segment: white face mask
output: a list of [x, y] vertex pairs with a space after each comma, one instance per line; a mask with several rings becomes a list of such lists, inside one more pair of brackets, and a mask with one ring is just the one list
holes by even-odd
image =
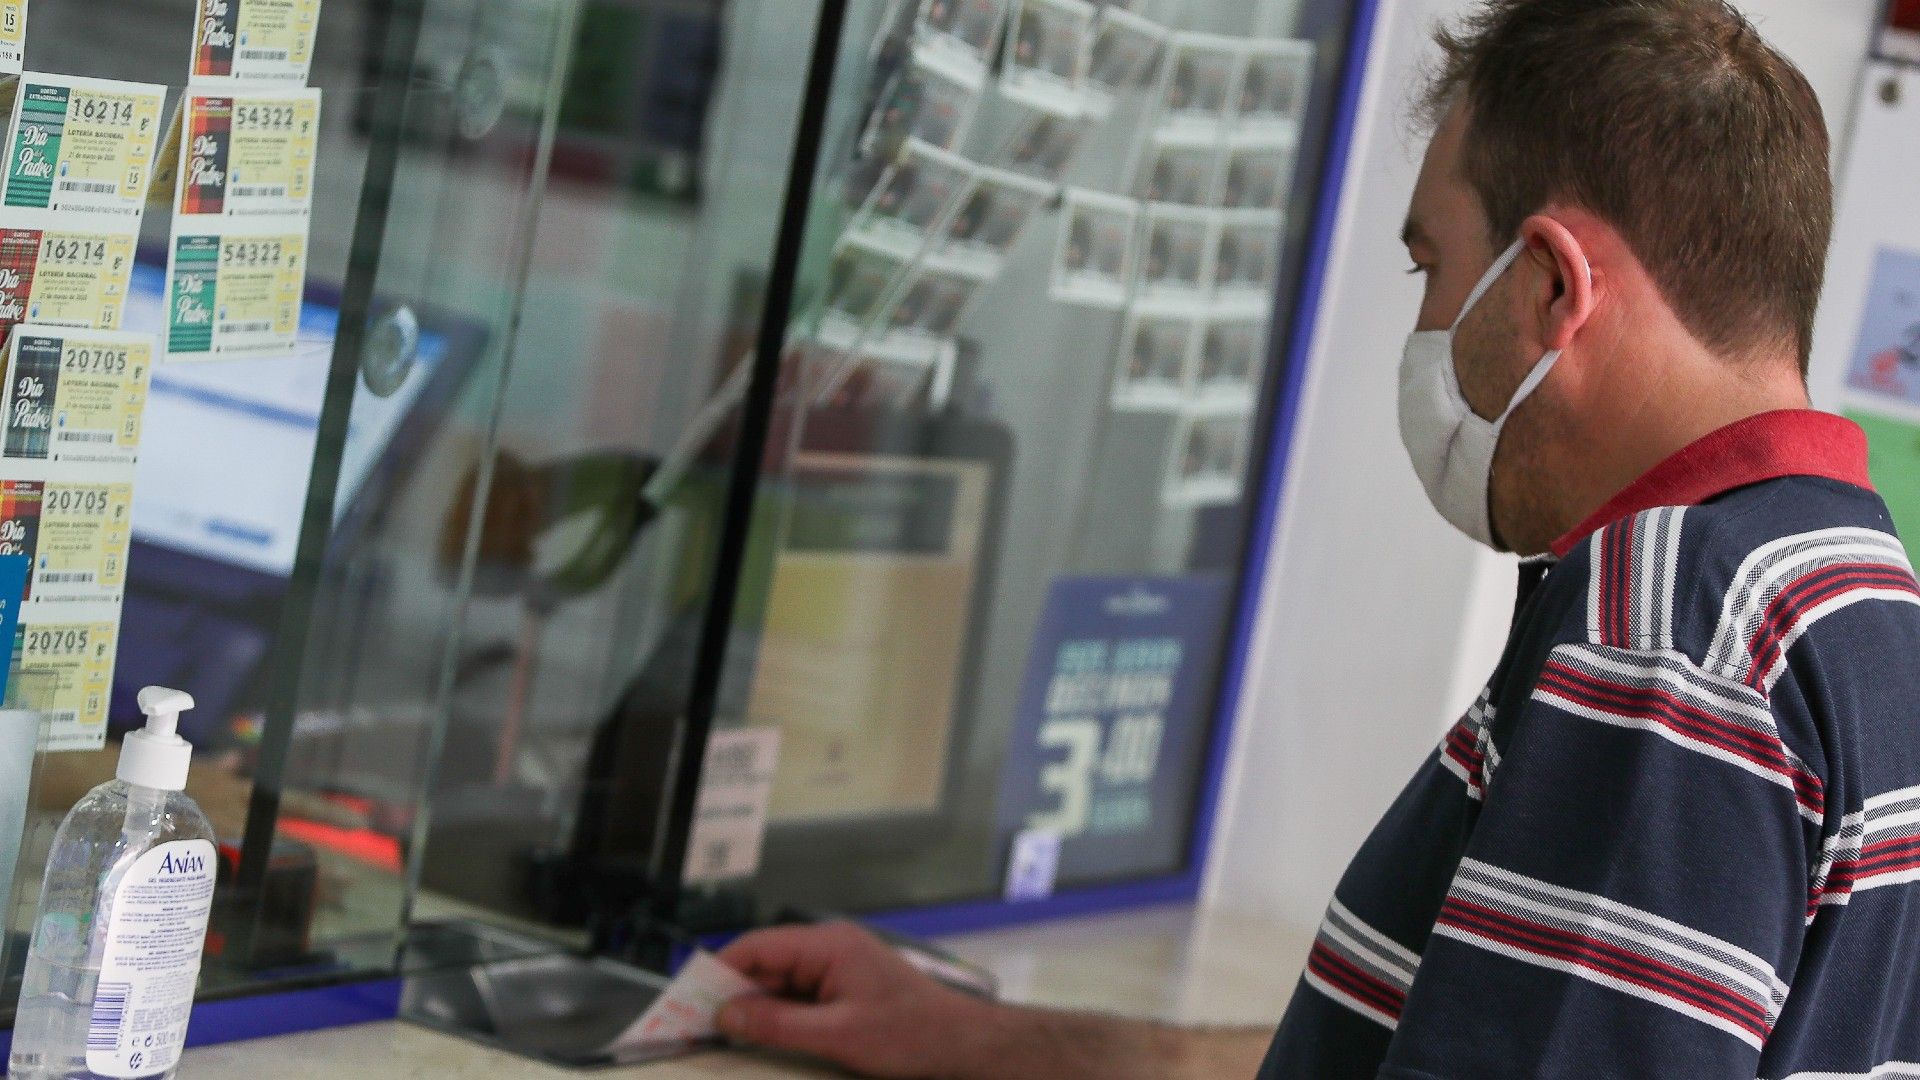
[[1448, 522], [1482, 544], [1496, 547], [1489, 518], [1490, 472], [1499, 437], [1509, 417], [1540, 386], [1562, 354], [1557, 350], [1547, 353], [1531, 371], [1499, 417], [1491, 421], [1478, 417], [1461, 392], [1453, 354], [1454, 336], [1467, 315], [1517, 259], [1525, 245], [1518, 240], [1496, 260], [1470, 294], [1452, 327], [1443, 331], [1415, 331], [1408, 336], [1400, 371], [1399, 412], [1401, 435], [1411, 463], [1433, 505]]

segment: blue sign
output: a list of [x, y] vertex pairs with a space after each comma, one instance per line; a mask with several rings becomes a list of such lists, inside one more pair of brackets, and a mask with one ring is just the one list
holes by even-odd
[[4, 700], [12, 668], [17, 659], [16, 654], [20, 613], [31, 567], [30, 555], [20, 554], [0, 556], [0, 642], [7, 642], [6, 663], [0, 665], [0, 700]]
[[1002, 782], [998, 817], [1004, 840], [1028, 831], [1056, 832], [1062, 839], [1058, 876], [1063, 887], [1084, 880], [1174, 871], [1184, 855], [1208, 742], [1214, 683], [1220, 670], [1229, 580], [1224, 574], [1170, 578], [1096, 577], [1057, 579], [1035, 635]]

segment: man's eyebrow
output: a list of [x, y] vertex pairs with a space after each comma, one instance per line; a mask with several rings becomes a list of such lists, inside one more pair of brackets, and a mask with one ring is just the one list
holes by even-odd
[[1417, 242], [1425, 241], [1427, 235], [1416, 220], [1409, 216], [1404, 223], [1400, 238], [1404, 246], [1411, 247]]

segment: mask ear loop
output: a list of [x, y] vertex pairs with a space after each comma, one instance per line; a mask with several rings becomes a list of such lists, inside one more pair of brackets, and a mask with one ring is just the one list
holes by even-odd
[[1463, 305], [1459, 314], [1450, 328], [1450, 332], [1457, 331], [1465, 318], [1498, 280], [1515, 262], [1524, 248], [1524, 240], [1517, 239], [1496, 259], [1471, 292]]
[[[1563, 351], [1555, 349], [1548, 352], [1522, 382], [1497, 424], [1502, 426], [1518, 407], [1531, 397], [1550, 374], [1563, 355]], [[1522, 242], [1517, 241], [1511, 253], [1516, 256], [1521, 248]], [[1590, 265], [1583, 265], [1583, 270], [1590, 279], [1591, 275]]]

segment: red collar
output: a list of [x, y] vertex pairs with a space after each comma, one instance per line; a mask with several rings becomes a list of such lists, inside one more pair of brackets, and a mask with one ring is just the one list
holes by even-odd
[[1706, 435], [1654, 466], [1551, 546], [1554, 554], [1562, 558], [1590, 535], [1615, 522], [1655, 507], [1696, 505], [1733, 489], [1786, 476], [1809, 476], [1831, 479], [1872, 490], [1868, 475], [1866, 435], [1856, 424], [1837, 415], [1806, 409], [1767, 412], [1743, 419]]

